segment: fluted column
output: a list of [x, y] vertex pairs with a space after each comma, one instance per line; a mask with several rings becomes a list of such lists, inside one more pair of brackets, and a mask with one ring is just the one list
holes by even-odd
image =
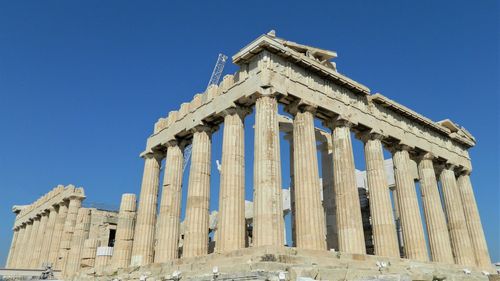
[[134, 235], [134, 231], [136, 212], [136, 195], [128, 193], [122, 195], [118, 219], [116, 235], [111, 265], [115, 268], [126, 268], [130, 265]]
[[10, 246], [8, 255], [5, 267], [7, 268], [11, 268], [12, 266], [12, 260], [15, 254], [14, 254], [16, 250], [16, 245], [19, 234], [20, 229], [21, 228], [18, 227], [14, 228], [11, 242], [11, 246]]
[[92, 268], [95, 266], [95, 262], [97, 249], [99, 245], [99, 240], [93, 238], [89, 238], [84, 241], [84, 244], [81, 257], [80, 266], [81, 269], [85, 269]]
[[87, 208], [80, 208], [77, 213], [77, 217], [73, 235], [71, 241], [71, 247], [69, 251], [67, 265], [66, 264], [64, 275], [66, 276], [70, 276], [76, 273], [80, 269], [81, 255], [84, 245], [84, 241], [88, 238], [89, 234], [91, 218], [91, 210]]
[[69, 199], [68, 209], [63, 231], [61, 237], [61, 241], [59, 246], [59, 250], [58, 259], [56, 264], [56, 268], [64, 272], [67, 264], [68, 257], [69, 251], [71, 247], [71, 240], [74, 233], [77, 217], [78, 211], [81, 207], [81, 203], [84, 198], [79, 196], [74, 196]]
[[42, 246], [39, 259], [39, 265], [41, 265], [45, 264], [49, 262], [49, 256], [52, 239], [55, 226], [57, 217], [57, 212], [54, 206], [49, 207], [48, 219], [45, 230], [44, 235], [42, 239]]
[[26, 268], [28, 268], [32, 269], [36, 268], [34, 260], [34, 254], [37, 244], [37, 238], [39, 234], [41, 216], [37, 215], [33, 220], [33, 224], [32, 229], [26, 250], [26, 257], [25, 255], [26, 263]]
[[459, 176], [457, 181], [467, 227], [472, 246], [475, 256], [477, 266], [484, 270], [492, 271], [492, 265], [481, 221], [469, 174], [468, 172], [462, 172]]
[[326, 239], [327, 249], [333, 249], [338, 250], [338, 235], [336, 219], [336, 211], [335, 196], [333, 176], [333, 144], [330, 134], [327, 141], [320, 145], [322, 168], [323, 201], [323, 206], [325, 215], [326, 235]]
[[443, 197], [449, 229], [451, 245], [456, 264], [471, 266], [475, 266], [475, 260], [469, 235], [467, 228], [463, 207], [455, 177], [455, 174], [453, 170], [454, 166], [447, 166], [441, 171], [440, 178], [443, 193]]
[[278, 103], [275, 97], [267, 96], [262, 96], [257, 99], [255, 107], [255, 126], [254, 133], [255, 137], [254, 146], [254, 187], [253, 246], [262, 246], [266, 245], [279, 246], [284, 246], [284, 226], [282, 204], [282, 186], [279, 133], [278, 116]]
[[163, 188], [161, 198], [157, 237], [158, 241], [155, 253], [155, 262], [159, 263], [173, 260], [178, 258], [179, 252], [179, 236], [182, 194], [182, 189], [183, 167], [184, 163], [183, 154], [183, 147], [176, 141], [172, 141], [168, 144], [165, 169], [163, 180]]
[[324, 211], [321, 200], [321, 193], [316, 145], [314, 118], [314, 108], [307, 106], [300, 106], [295, 114], [293, 125], [294, 151], [294, 188], [296, 219], [296, 239], [297, 247], [303, 249], [326, 250], [326, 235]]
[[333, 175], [336, 205], [336, 217], [338, 233], [339, 246], [339, 250], [344, 252], [362, 254], [366, 253], [364, 234], [361, 214], [361, 210], [355, 173], [355, 169], [350, 130], [350, 123], [343, 121], [336, 121], [333, 128]]
[[385, 169], [383, 152], [381, 140], [382, 136], [378, 134], [367, 134], [363, 136], [366, 166], [366, 172], [370, 202], [370, 211], [373, 233], [374, 251], [375, 255], [381, 256], [396, 257], [400, 255], [396, 233], [396, 229], [391, 200], [389, 186]]
[[289, 142], [289, 161], [290, 185], [289, 189], [290, 203], [291, 227], [291, 245], [289, 246], [295, 247], [297, 246], [296, 241], [296, 227], [295, 198], [294, 183], [295, 179], [294, 172], [295, 168], [294, 167], [294, 153], [293, 134], [293, 130], [292, 133], [287, 133], [284, 138]]
[[25, 229], [21, 246], [20, 250], [18, 256], [17, 254], [16, 268], [23, 269], [27, 269], [29, 268], [28, 264], [30, 255], [29, 254], [29, 249], [28, 249], [30, 241], [31, 235], [32, 230], [33, 232], [33, 220], [31, 219], [26, 222]]
[[154, 253], [154, 240], [157, 209], [158, 194], [160, 174], [161, 156], [157, 154], [152, 153], [145, 155], [145, 163], [143, 175], [136, 223], [131, 261], [131, 265], [138, 266], [153, 263]]
[[19, 253], [20, 253], [22, 249], [22, 245], [26, 228], [25, 229], [26, 225], [25, 222], [18, 227], [19, 228], [18, 233], [16, 240], [15, 247], [14, 251], [12, 252], [12, 256], [10, 256], [10, 261], [9, 268], [18, 268], [18, 261]]
[[433, 156], [428, 153], [423, 155], [418, 164], [419, 175], [420, 179], [420, 187], [422, 196], [423, 208], [426, 221], [427, 230], [432, 261], [453, 264], [454, 262], [453, 255], [451, 249], [449, 234], [438, 188], [433, 162]]
[[58, 269], [57, 267], [57, 263], [61, 239], [68, 211], [68, 207], [69, 201], [64, 201], [58, 205], [54, 205], [57, 209], [57, 215], [53, 233], [52, 240], [50, 247], [48, 261], [52, 265], [54, 269]]
[[38, 232], [37, 231], [37, 235], [35, 238], [35, 247], [33, 248], [33, 252], [31, 262], [31, 267], [33, 268], [40, 269], [42, 265], [39, 261], [41, 256], [41, 252], [43, 245], [43, 239], [45, 235], [45, 232], [48, 219], [48, 213], [46, 210], [45, 212], [41, 214]]
[[191, 257], [200, 256], [208, 254], [209, 217], [210, 186], [211, 166], [211, 133], [212, 129], [207, 126], [199, 126], [195, 128], [193, 137], [191, 163], [189, 177], [185, 224], [185, 229], [183, 249], [183, 257]]
[[223, 253], [243, 248], [245, 247], [245, 179], [244, 118], [250, 112], [242, 108], [231, 108], [225, 111], [222, 153], [222, 163], [220, 179], [218, 227], [217, 225], [218, 238], [216, 245], [217, 252]]
[[409, 148], [405, 146], [401, 146], [393, 152], [393, 158], [394, 172], [396, 187], [396, 195], [398, 201], [399, 211], [404, 243], [404, 251], [406, 258], [424, 261], [428, 261], [428, 256], [423, 228], [414, 180], [411, 171], [411, 164], [408, 150]]

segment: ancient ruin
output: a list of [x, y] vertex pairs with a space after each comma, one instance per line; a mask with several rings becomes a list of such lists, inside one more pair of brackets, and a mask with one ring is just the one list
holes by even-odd
[[[220, 85], [214, 85], [157, 121], [141, 155], [144, 160], [143, 178], [137, 208], [135, 194], [123, 194], [119, 214], [81, 207], [81, 202], [85, 197], [82, 189], [60, 186], [29, 206], [14, 208], [16, 219], [7, 268], [37, 268], [46, 263], [54, 265], [62, 278], [78, 280], [97, 278], [104, 280], [214, 280], [218, 278], [257, 280], [371, 280], [443, 280], [488, 280], [487, 275], [496, 273], [491, 263], [469, 175], [473, 171], [468, 150], [475, 145], [475, 139], [466, 129], [449, 120], [435, 122], [396, 102], [339, 73], [334, 62], [335, 52], [304, 45], [282, 39], [271, 32], [256, 39], [231, 58], [241, 68], [233, 75], [226, 75]], [[220, 171], [218, 212], [209, 212], [210, 193], [212, 134], [223, 127], [222, 161]], [[290, 146], [290, 187], [285, 190], [281, 173], [280, 138], [283, 133]], [[352, 137], [363, 141], [366, 172], [357, 171], [354, 162]], [[192, 146], [188, 182], [183, 182], [184, 148]], [[245, 154], [245, 134], [253, 128], [254, 138], [253, 155]], [[284, 217], [291, 213], [292, 245], [286, 245]], [[253, 202], [245, 201], [245, 177], [253, 177]], [[253, 175], [245, 174], [246, 157], [253, 157]], [[245, 117], [254, 112], [255, 124], [246, 124]], [[115, 244], [109, 244], [110, 232], [116, 229]], [[384, 159], [383, 149], [390, 151], [393, 159]], [[185, 220], [181, 220], [181, 204], [186, 205]], [[288, 118], [277, 113], [279, 106], [283, 106]], [[187, 188], [187, 200], [182, 203], [182, 190]], [[416, 181], [422, 195], [420, 207]], [[160, 185], [161, 166], [165, 171]], [[319, 119], [323, 128], [314, 125]]]

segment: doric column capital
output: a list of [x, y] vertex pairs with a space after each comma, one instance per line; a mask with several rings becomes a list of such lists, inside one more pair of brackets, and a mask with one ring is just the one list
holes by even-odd
[[154, 151], [152, 152], [144, 153], [144, 154], [140, 156], [146, 160], [147, 159], [149, 159], [154, 158], [159, 161], [161, 161], [165, 156], [166, 155], [162, 152], [158, 151]]
[[189, 145], [190, 142], [184, 139], [181, 139], [175, 138], [170, 140], [169, 140], [165, 142], [164, 146], [168, 149], [169, 147], [173, 147], [177, 146], [182, 150], [184, 150], [185, 147]]
[[397, 152], [405, 151], [410, 152], [414, 149], [414, 147], [401, 143], [393, 145], [391, 145], [386, 147], [389, 151], [393, 155]]
[[209, 134], [210, 135], [214, 132], [218, 130], [218, 126], [216, 125], [200, 124], [198, 125], [197, 125], [193, 128], [190, 130], [194, 133], [199, 132], [205, 132]]
[[377, 131], [371, 130], [366, 130], [368, 131], [363, 131], [356, 133], [356, 137], [358, 138], [365, 143], [370, 140], [382, 140], [387, 137], [382, 133]]
[[309, 112], [313, 114], [315, 114], [317, 109], [317, 105], [315, 105], [307, 101], [300, 99], [298, 99], [285, 107], [285, 111], [286, 111], [295, 116], [298, 112]]
[[423, 160], [430, 160], [432, 161], [436, 159], [435, 155], [433, 153], [429, 152], [422, 152], [417, 154], [412, 158], [418, 163], [419, 163]]
[[470, 175], [472, 171], [469, 169], [464, 168], [462, 169], [458, 172], [459, 177], [460, 176], [470, 176]]
[[323, 124], [324, 126], [329, 128], [333, 130], [334, 129], [337, 127], [343, 127], [354, 128], [357, 124], [349, 119], [347, 116], [339, 115], [327, 121], [324, 121]]
[[233, 115], [237, 114], [242, 120], [248, 115], [252, 112], [252, 109], [248, 107], [244, 106], [236, 105], [234, 105], [222, 111], [221, 114], [224, 117], [228, 115]]
[[438, 176], [442, 174], [445, 171], [452, 171], [454, 174], [457, 167], [456, 165], [448, 162], [439, 162], [434, 165], [436, 172], [436, 173]]

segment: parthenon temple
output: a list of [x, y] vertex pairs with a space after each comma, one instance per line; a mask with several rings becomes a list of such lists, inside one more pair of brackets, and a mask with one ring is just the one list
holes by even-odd
[[[372, 277], [380, 280], [484, 280], [496, 273], [491, 262], [470, 177], [472, 166], [468, 150], [476, 144], [475, 139], [467, 130], [448, 119], [435, 122], [338, 72], [335, 61], [337, 53], [285, 40], [271, 32], [257, 38], [233, 56], [231, 61], [240, 68], [234, 75], [226, 75], [220, 84], [211, 86], [157, 121], [142, 153], [144, 167], [138, 202], [134, 194], [127, 193], [122, 196], [119, 212], [81, 206], [85, 196], [82, 188], [58, 186], [31, 205], [13, 207], [16, 217], [6, 269], [39, 269], [50, 264], [60, 278], [67, 280], [178, 280], [213, 280], [206, 277], [253, 280], [371, 280], [362, 278]], [[222, 135], [221, 162], [218, 171], [213, 170], [212, 136], [218, 132]], [[364, 169], [356, 169], [355, 161], [358, 152], [364, 157]], [[253, 147], [245, 148], [249, 134], [253, 136]], [[363, 149], [356, 151], [354, 141], [359, 141]], [[187, 148], [191, 154], [190, 162], [185, 164]], [[215, 174], [219, 175], [216, 187], [211, 180]], [[210, 202], [217, 202], [218, 208], [211, 211]], [[218, 199], [210, 194], [215, 187], [218, 191]]]

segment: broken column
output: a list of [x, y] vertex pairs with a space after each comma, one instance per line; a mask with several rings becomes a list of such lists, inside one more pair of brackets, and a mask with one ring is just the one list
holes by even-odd
[[132, 250], [134, 235], [134, 231], [136, 211], [136, 195], [128, 193], [122, 195], [117, 226], [116, 236], [111, 264], [115, 268], [125, 268], [130, 265]]

